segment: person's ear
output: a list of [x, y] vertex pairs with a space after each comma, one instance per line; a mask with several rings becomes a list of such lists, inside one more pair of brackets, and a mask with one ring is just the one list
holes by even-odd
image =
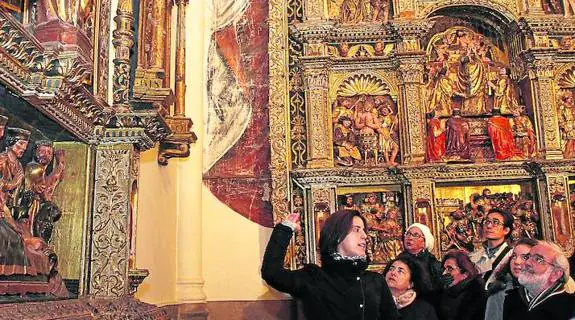
[[556, 283], [559, 279], [563, 278], [564, 272], [563, 270], [556, 268], [554, 268], [548, 280], [551, 283]]
[[508, 227], [505, 227], [504, 229], [505, 235], [509, 235], [511, 231], [512, 230]]

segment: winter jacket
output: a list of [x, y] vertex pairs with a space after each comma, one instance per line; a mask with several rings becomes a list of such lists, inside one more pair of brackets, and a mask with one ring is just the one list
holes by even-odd
[[487, 297], [484, 288], [484, 283], [480, 275], [464, 280], [457, 284], [442, 291], [439, 298], [438, 307], [439, 318], [445, 320], [483, 320], [486, 301]]
[[518, 288], [509, 291], [505, 299], [503, 311], [503, 319], [510, 320], [569, 320], [575, 318], [575, 295], [566, 293], [564, 289], [560, 288], [551, 294], [544, 294], [544, 297], [537, 297], [542, 301], [529, 309], [529, 304], [526, 292], [524, 288]]
[[311, 263], [298, 270], [292, 271], [284, 269], [283, 264], [286, 253], [293, 231], [285, 225], [278, 224], [273, 231], [265, 252], [262, 267], [262, 278], [271, 286], [280, 291], [288, 293], [301, 300], [306, 319], [345, 320], [391, 320], [400, 319], [392, 296], [383, 276], [374, 272], [366, 271], [367, 262], [359, 260], [330, 260], [324, 261], [321, 267]]
[[399, 310], [400, 315], [402, 320], [438, 320], [437, 315], [435, 310], [433, 306], [423, 299], [417, 298], [414, 302], [407, 306]]

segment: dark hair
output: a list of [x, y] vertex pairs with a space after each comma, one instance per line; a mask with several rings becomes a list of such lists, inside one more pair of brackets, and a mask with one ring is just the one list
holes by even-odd
[[321, 231], [320, 235], [319, 244], [321, 260], [326, 261], [333, 253], [337, 252], [337, 248], [338, 246], [348, 234], [352, 226], [353, 218], [357, 216], [362, 220], [366, 229], [367, 229], [367, 223], [364, 217], [356, 210], [338, 210], [327, 218]]
[[494, 108], [492, 111], [492, 115], [501, 115], [501, 110], [498, 108]]
[[457, 265], [461, 270], [462, 273], [467, 273], [469, 276], [469, 278], [475, 277], [478, 273], [478, 271], [474, 263], [470, 259], [467, 251], [463, 250], [451, 250], [443, 257], [442, 262], [442, 267], [448, 259], [454, 259]]
[[[494, 270], [494, 272], [497, 272], [495, 276], [495, 279], [499, 281], [505, 282], [509, 279], [513, 277], [511, 273], [511, 259], [508, 259], [505, 264], [502, 268], [498, 270]], [[519, 245], [525, 245], [530, 247], [531, 248], [537, 245], [537, 240], [532, 238], [522, 237], [517, 240], [514, 245], [514, 248], [518, 246]]]
[[503, 218], [503, 227], [505, 228], [509, 228], [510, 231], [505, 236], [506, 239], [510, 237], [513, 231], [513, 227], [514, 217], [508, 212], [499, 208], [493, 208], [487, 213], [486, 218], [489, 214], [493, 213], [497, 213], [500, 214]]
[[426, 270], [420, 262], [411, 257], [407, 253], [402, 253], [394, 259], [388, 263], [383, 272], [384, 277], [386, 276], [394, 262], [399, 261], [407, 265], [410, 271], [410, 280], [413, 284], [413, 290], [419, 295], [423, 294], [431, 290], [431, 284], [428, 271]]

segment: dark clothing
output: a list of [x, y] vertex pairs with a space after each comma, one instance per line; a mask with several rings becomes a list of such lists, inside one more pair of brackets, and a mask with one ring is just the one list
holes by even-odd
[[440, 290], [442, 287], [441, 279], [442, 273], [442, 265], [440, 261], [432, 254], [429, 251], [425, 250], [420, 253], [416, 255], [414, 255], [404, 250], [399, 256], [407, 256], [412, 258], [421, 264], [422, 268], [427, 272], [431, 286], [427, 291], [431, 291], [434, 292]]
[[331, 260], [323, 261], [323, 267], [310, 264], [299, 270], [291, 271], [284, 269], [283, 264], [287, 249], [293, 232], [289, 227], [279, 224], [274, 229], [265, 252], [262, 267], [262, 277], [269, 285], [278, 290], [288, 293], [302, 300], [305, 318], [310, 319], [332, 319], [351, 320], [355, 319], [370, 320], [377, 320], [400, 319], [393, 298], [383, 276], [375, 272], [365, 271], [367, 266], [366, 262], [348, 260]]
[[423, 299], [417, 298], [415, 301], [406, 307], [399, 309], [399, 311], [402, 320], [438, 320], [437, 315], [435, 310], [433, 306]]
[[528, 306], [529, 305], [524, 288], [517, 288], [508, 292], [504, 302], [503, 313], [503, 319], [510, 320], [568, 320], [575, 317], [575, 295], [569, 294], [563, 291], [563, 292], [552, 295], [538, 304], [530, 310]]
[[439, 310], [437, 310], [440, 318], [444, 320], [480, 320], [484, 319], [484, 311], [487, 297], [484, 288], [484, 283], [480, 275], [479, 275], [469, 279], [467, 279], [457, 284], [442, 291], [439, 298], [438, 306]]

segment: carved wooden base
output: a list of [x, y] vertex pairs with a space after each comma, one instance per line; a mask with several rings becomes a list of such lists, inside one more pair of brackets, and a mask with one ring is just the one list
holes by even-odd
[[83, 298], [70, 300], [43, 302], [10, 304], [0, 305], [0, 319], [28, 319], [32, 320], [67, 319], [83, 320], [96, 319], [140, 319], [163, 320], [169, 319], [166, 313], [156, 306], [144, 303], [129, 296], [118, 298]]
[[56, 19], [40, 24], [35, 28], [34, 33], [35, 37], [39, 40], [40, 43], [60, 43], [71, 50], [76, 51], [82, 56], [84, 61], [92, 61], [92, 45], [88, 37], [74, 26]]

